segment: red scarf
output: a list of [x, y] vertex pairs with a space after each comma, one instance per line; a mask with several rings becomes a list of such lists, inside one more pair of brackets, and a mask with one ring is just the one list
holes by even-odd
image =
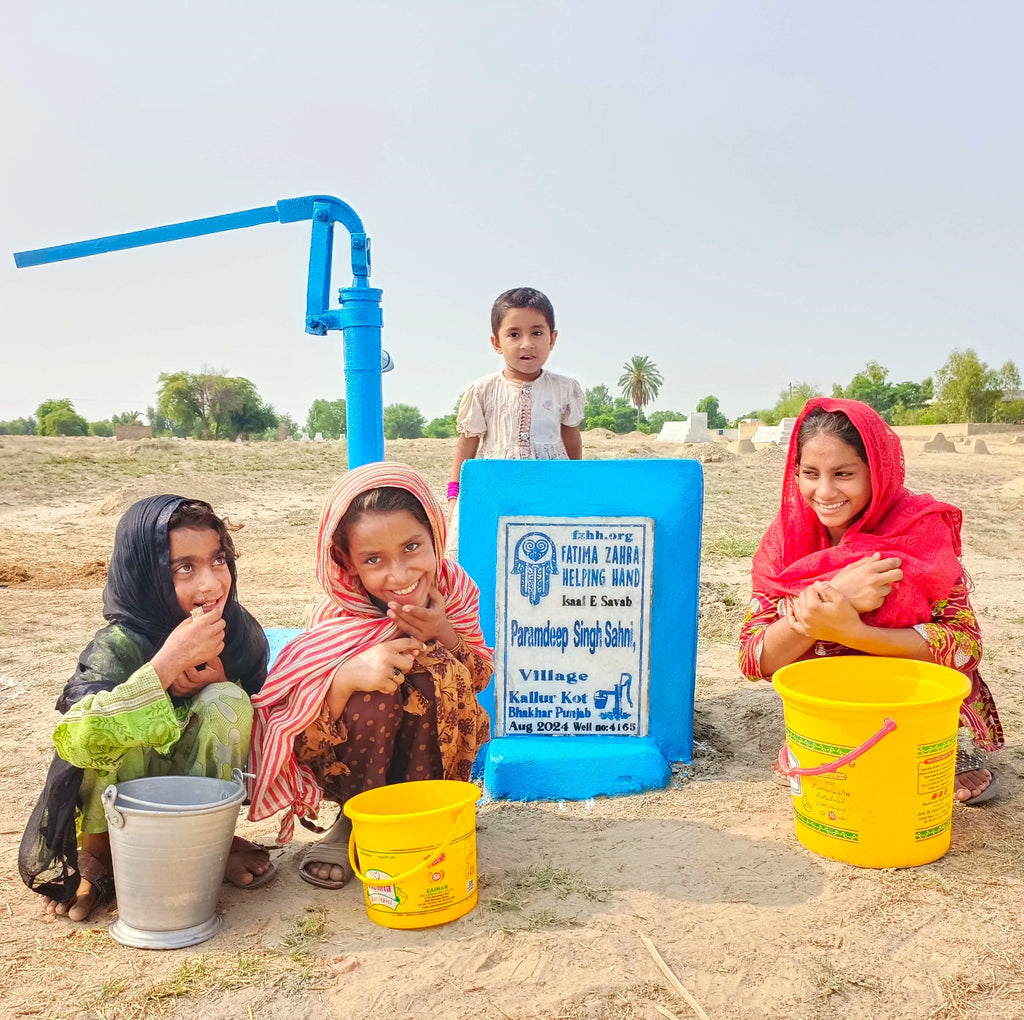
[[347, 472], [329, 494], [321, 518], [318, 538], [316, 576], [326, 594], [316, 606], [306, 631], [284, 646], [259, 694], [253, 700], [255, 715], [251, 751], [253, 773], [250, 818], [255, 821], [287, 809], [278, 839], [281, 843], [291, 839], [295, 817], [315, 818], [323, 794], [311, 771], [295, 759], [293, 739], [319, 715], [335, 667], [378, 643], [404, 636], [370, 599], [357, 576], [341, 568], [330, 555], [334, 531], [354, 498], [365, 490], [393, 486], [410, 491], [425, 508], [438, 554], [437, 582], [450, 623], [472, 649], [487, 660], [493, 657], [483, 638], [479, 620], [479, 590], [468, 574], [453, 561], [442, 559], [447, 527], [444, 511], [421, 476], [408, 466], [392, 463], [375, 463]]
[[[773, 596], [796, 595], [815, 580], [829, 580], [843, 567], [874, 552], [899, 558], [904, 575], [880, 608], [864, 615], [866, 624], [883, 627], [908, 627], [931, 619], [932, 605], [946, 596], [964, 573], [960, 559], [962, 514], [956, 507], [910, 491], [904, 486], [905, 468], [902, 446], [898, 437], [872, 408], [858, 401], [818, 397], [808, 401], [797, 420], [790, 441], [780, 510], [754, 554], [752, 576], [754, 590]], [[797, 473], [798, 436], [801, 425], [810, 411], [817, 408], [845, 413], [859, 432], [865, 447], [871, 482], [871, 499], [863, 514], [849, 527], [837, 545], [831, 547], [828, 532], [799, 492]]]

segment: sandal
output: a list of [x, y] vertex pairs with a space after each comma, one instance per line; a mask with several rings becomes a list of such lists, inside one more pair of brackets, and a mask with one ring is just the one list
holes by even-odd
[[[348, 855], [348, 842], [330, 843], [322, 841], [308, 845], [299, 860], [299, 875], [302, 880], [317, 887], [329, 889], [341, 889], [352, 876], [352, 870]], [[345, 873], [341, 880], [320, 879], [305, 869], [309, 864], [328, 864], [341, 866]]]
[[981, 770], [989, 772], [991, 778], [987, 787], [975, 796], [957, 803], [970, 807], [977, 806], [995, 798], [999, 792], [999, 783], [997, 775], [987, 762], [985, 757], [973, 751], [958, 746], [956, 757], [955, 774], [959, 775], [969, 772]]
[[[225, 876], [224, 883], [231, 883], [234, 887], [244, 890], [252, 890], [266, 885], [276, 877], [278, 867], [271, 861], [269, 868], [261, 874], [253, 874], [252, 882], [245, 884], [240, 884]], [[264, 847], [238, 836], [233, 836], [229, 854], [251, 851], [265, 855], [269, 862], [269, 854]]]

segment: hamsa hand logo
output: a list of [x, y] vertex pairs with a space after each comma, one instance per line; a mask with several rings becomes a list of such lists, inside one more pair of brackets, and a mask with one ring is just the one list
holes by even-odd
[[531, 532], [522, 536], [517, 543], [514, 552], [512, 573], [521, 575], [520, 581], [521, 593], [534, 606], [538, 605], [541, 599], [549, 594], [551, 575], [557, 574], [556, 546], [549, 536], [538, 532]]

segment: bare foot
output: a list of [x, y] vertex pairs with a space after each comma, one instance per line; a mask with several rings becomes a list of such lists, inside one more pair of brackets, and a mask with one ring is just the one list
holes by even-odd
[[64, 903], [47, 897], [43, 897], [44, 908], [46, 913], [52, 915], [65, 915], [74, 921], [83, 921], [87, 919], [96, 905], [98, 893], [92, 883], [82, 877], [75, 897], [70, 902]]
[[112, 865], [108, 832], [101, 833], [86, 833], [82, 835], [82, 844], [78, 851], [78, 866], [81, 877], [76, 894], [71, 901], [65, 903], [46, 897], [42, 898], [46, 914], [61, 916], [65, 915], [72, 921], [83, 921], [87, 919], [96, 905], [99, 897], [98, 883], [112, 873]]
[[241, 889], [251, 886], [274, 869], [267, 850], [236, 835], [233, 839], [227, 862], [224, 880]]
[[955, 781], [954, 798], [958, 801], [966, 801], [978, 795], [988, 787], [992, 780], [992, 772], [987, 769], [976, 769], [971, 771], [956, 774]]
[[[351, 821], [343, 814], [339, 814], [338, 819], [319, 842], [306, 849], [303, 862], [300, 867], [300, 876], [316, 880], [311, 884], [325, 884], [331, 887], [340, 887], [351, 877], [352, 871], [347, 859], [347, 849], [352, 827]], [[324, 854], [325, 860], [316, 860], [318, 849]]]

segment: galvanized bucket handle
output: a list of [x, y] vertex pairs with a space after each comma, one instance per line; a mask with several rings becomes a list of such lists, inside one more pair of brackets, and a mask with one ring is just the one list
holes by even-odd
[[[116, 806], [119, 792], [116, 784], [112, 784], [103, 791], [102, 800], [108, 824], [118, 829], [123, 828], [125, 823], [124, 815]], [[131, 805], [160, 810], [168, 805], [148, 801], [120, 792], [120, 800]], [[247, 773], [235, 767], [232, 771], [232, 780], [245, 792], [245, 778], [255, 778], [253, 774]], [[221, 801], [230, 799], [224, 796]], [[205, 810], [207, 804], [200, 807]]]
[[407, 879], [446, 851], [456, 834], [463, 820], [465, 807], [458, 811], [455, 822], [445, 838], [437, 847], [433, 849], [420, 861], [404, 873], [387, 879], [373, 879], [365, 875], [359, 870], [355, 854], [356, 849], [354, 827], [349, 840], [349, 860], [355, 875], [364, 885], [380, 888], [391, 886]]
[[789, 767], [788, 744], [783, 744], [779, 752], [778, 763], [779, 771], [788, 777], [802, 776], [807, 777], [820, 776], [836, 772], [840, 768], [851, 763], [873, 747], [886, 736], [897, 728], [895, 721], [890, 718], [886, 718], [881, 729], [870, 737], [860, 745], [839, 758], [814, 768], [793, 768]]

